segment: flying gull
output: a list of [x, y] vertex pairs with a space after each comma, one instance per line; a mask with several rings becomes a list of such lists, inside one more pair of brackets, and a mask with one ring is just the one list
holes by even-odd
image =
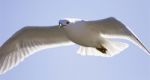
[[124, 50], [128, 47], [128, 44], [120, 41], [116, 41], [115, 39], [124, 39], [128, 40], [132, 42], [141, 48], [145, 51], [150, 54], [150, 52], [142, 43], [132, 31], [126, 27], [123, 23], [116, 19], [112, 17], [91, 21], [87, 21], [80, 19], [68, 18], [59, 20], [59, 25], [51, 26], [31, 26], [25, 27], [20, 30], [17, 32], [4, 43], [0, 48], [0, 74], [4, 74], [6, 72], [11, 69], [30, 55], [36, 52], [44, 49], [57, 47], [62, 46], [72, 45], [77, 44], [81, 46], [77, 52], [77, 53], [84, 56], [89, 55], [94, 56], [111, 57], [119, 53]]

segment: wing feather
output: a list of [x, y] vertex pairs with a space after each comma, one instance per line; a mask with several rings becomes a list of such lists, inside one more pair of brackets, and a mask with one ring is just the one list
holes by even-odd
[[27, 57], [32, 54], [40, 50], [42, 50], [48, 48], [72, 44], [72, 42], [66, 38], [66, 37], [62, 30], [57, 26], [51, 26], [47, 27], [26, 27], [22, 29], [17, 32], [9, 39], [0, 47], [0, 74], [2, 74], [4, 73], [15, 66], [22, 61]]
[[134, 44], [138, 46], [148, 53], [150, 54], [150, 50], [147, 49], [144, 45], [139, 39], [131, 30], [132, 29], [127, 28], [123, 23], [116, 19], [112, 17], [104, 19], [93, 21], [87, 21], [87, 25], [92, 25], [88, 27], [92, 29], [90, 30], [94, 30], [96, 32], [100, 33], [100, 36], [106, 38], [111, 38], [109, 39], [114, 38], [125, 39], [129, 40], [134, 43]]

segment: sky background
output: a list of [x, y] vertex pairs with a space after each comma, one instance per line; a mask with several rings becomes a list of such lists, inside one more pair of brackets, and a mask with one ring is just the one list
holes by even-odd
[[[105, 18], [112, 16], [118, 19], [131, 28], [147, 47], [150, 49], [150, 0], [0, 0], [0, 46], [14, 33], [20, 29], [25, 26], [32, 25], [45, 26], [54, 25], [58, 25], [58, 20], [67, 17], [74, 17], [83, 19], [88, 20], [93, 20]], [[31, 56], [27, 58], [15, 68], [5, 74], [0, 76], [0, 80], [150, 80], [150, 57], [146, 53], [136, 46], [131, 43], [131, 42], [126, 41], [130, 44], [129, 48], [122, 52], [118, 55], [114, 57], [110, 58], [98, 57], [90, 56], [84, 57], [77, 54], [76, 53], [79, 47], [78, 45], [62, 47], [48, 49], [38, 52]]]

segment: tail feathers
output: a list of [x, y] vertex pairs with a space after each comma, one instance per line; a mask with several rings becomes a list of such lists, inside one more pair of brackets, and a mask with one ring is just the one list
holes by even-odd
[[76, 52], [82, 56], [97, 56], [108, 57], [110, 57], [100, 52], [95, 48], [89, 47], [80, 46], [79, 50]]
[[125, 43], [117, 41], [108, 41], [110, 42], [105, 44], [108, 49], [108, 53], [113, 54], [117, 54], [126, 49], [129, 45]]
[[120, 42], [111, 41], [109, 42], [105, 44], [104, 43], [104, 47], [107, 49], [106, 53], [103, 53], [98, 50], [97, 49], [92, 47], [88, 47], [80, 46], [80, 48], [79, 48], [77, 53], [83, 56], [98, 56], [107, 57], [111, 57], [118, 54], [122, 51], [128, 47], [128, 44]]

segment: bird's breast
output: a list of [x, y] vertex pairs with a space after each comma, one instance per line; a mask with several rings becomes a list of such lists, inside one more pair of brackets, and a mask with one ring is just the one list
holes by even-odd
[[97, 33], [96, 33], [90, 29], [89, 28], [88, 26], [90, 26], [82, 23], [77, 23], [79, 24], [72, 25], [74, 24], [66, 26], [64, 30], [65, 30], [67, 37], [74, 42], [80, 45], [91, 47], [96, 45], [96, 43], [95, 43], [98, 39], [99, 34]]

